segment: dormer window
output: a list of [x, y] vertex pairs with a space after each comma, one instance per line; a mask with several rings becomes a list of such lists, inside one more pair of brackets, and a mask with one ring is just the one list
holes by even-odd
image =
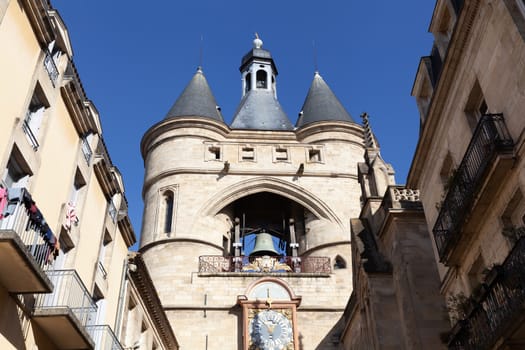
[[266, 89], [267, 87], [267, 75], [266, 71], [262, 70], [258, 70], [256, 74], [256, 87], [262, 89]]

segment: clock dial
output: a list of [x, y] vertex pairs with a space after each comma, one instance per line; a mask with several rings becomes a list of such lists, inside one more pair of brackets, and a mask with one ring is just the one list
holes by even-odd
[[249, 330], [251, 339], [255, 349], [268, 350], [280, 350], [287, 349], [292, 340], [293, 334], [292, 326], [290, 320], [282, 313], [272, 310], [265, 310], [256, 314], [249, 324]]

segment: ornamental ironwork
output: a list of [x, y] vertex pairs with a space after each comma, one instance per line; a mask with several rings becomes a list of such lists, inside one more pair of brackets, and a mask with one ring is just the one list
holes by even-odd
[[473, 307], [465, 319], [460, 321], [454, 328], [449, 343], [449, 349], [460, 350], [476, 350], [491, 349], [495, 343], [513, 323], [514, 318], [522, 313], [522, 308], [525, 302], [525, 237], [521, 237], [516, 244], [503, 264], [494, 268], [487, 277], [487, 281], [482, 285], [481, 292], [477, 302], [473, 302]]
[[511, 153], [513, 149], [513, 141], [508, 131], [502, 114], [487, 114], [481, 118], [474, 132], [473, 136], [462, 160], [450, 183], [449, 189], [443, 202], [433, 230], [434, 237], [441, 261], [443, 262], [447, 254], [460, 237], [461, 228], [477, 194], [490, 166], [498, 155], [505, 153]]
[[331, 272], [330, 257], [317, 257], [313, 256], [305, 257], [279, 256], [267, 256], [257, 257], [241, 256], [237, 257], [231, 256], [226, 257], [222, 256], [199, 256], [199, 272], [204, 273], [246, 272], [263, 273], [322, 273], [326, 274]]

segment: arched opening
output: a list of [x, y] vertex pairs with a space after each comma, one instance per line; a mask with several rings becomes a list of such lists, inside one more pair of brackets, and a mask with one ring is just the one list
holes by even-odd
[[[290, 244], [305, 233], [305, 220], [304, 220], [306, 208], [290, 199], [270, 192], [260, 192], [236, 199], [221, 211], [230, 213], [232, 220], [239, 217], [239, 231], [240, 235], [239, 239], [242, 246], [242, 250], [241, 255], [250, 255], [257, 244], [262, 245], [262, 236], [265, 236], [264, 247], [275, 250], [278, 255], [283, 255], [287, 256], [291, 255], [292, 249]], [[271, 242], [266, 239], [271, 235]], [[290, 219], [293, 219], [293, 224], [290, 224]], [[293, 225], [292, 231], [289, 227]], [[231, 236], [234, 237], [234, 231]], [[235, 243], [233, 239], [231, 244]]]
[[251, 74], [249, 73], [247, 73], [245, 77], [245, 93], [246, 93], [251, 90]]
[[256, 86], [257, 88], [266, 89], [267, 87], [267, 75], [266, 71], [262, 70], [258, 70], [256, 74]]

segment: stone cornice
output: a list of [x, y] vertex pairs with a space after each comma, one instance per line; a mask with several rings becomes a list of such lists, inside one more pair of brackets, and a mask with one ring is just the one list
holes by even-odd
[[194, 117], [177, 117], [164, 119], [150, 127], [145, 133], [141, 141], [140, 145], [142, 157], [145, 159], [147, 153], [151, 147], [154, 147], [155, 143], [153, 143], [159, 136], [168, 131], [177, 129], [188, 128], [196, 128], [205, 129], [217, 133], [218, 136], [226, 137], [230, 130], [226, 124], [206, 117], [192, 116]]
[[285, 177], [313, 177], [320, 178], [318, 177], [331, 178], [344, 178], [357, 179], [357, 175], [352, 173], [331, 172], [325, 171], [306, 171], [300, 175], [298, 175], [296, 170], [292, 171], [256, 170], [242, 170], [230, 169], [226, 175], [223, 172], [223, 163], [219, 163], [222, 165], [216, 169], [190, 168], [182, 168], [184, 167], [170, 169], [162, 172], [151, 178], [146, 179], [143, 186], [142, 195], [143, 199], [145, 194], [153, 184], [158, 183], [161, 179], [172, 176], [189, 174], [210, 175], [216, 175], [221, 177], [226, 176], [233, 176], [238, 175], [247, 176], [269, 176], [281, 178]]
[[342, 132], [351, 134], [357, 137], [361, 140], [363, 140], [363, 130], [362, 126], [356, 123], [352, 123], [340, 121], [320, 121], [318, 122], [310, 123], [300, 128], [295, 131], [298, 140], [302, 140], [310, 136], [321, 133], [332, 132]]
[[130, 220], [128, 216], [127, 215], [118, 221], [118, 224], [119, 230], [128, 248], [132, 246], [132, 245], [136, 243], [136, 237]]
[[47, 12], [51, 7], [49, 0], [21, 0], [36, 37], [42, 47], [47, 47], [47, 44], [54, 40], [55, 36]]
[[145, 304], [148, 313], [154, 322], [155, 326], [159, 333], [166, 349], [178, 349], [179, 345], [174, 334], [163, 308], [146, 266], [140, 254], [137, 254], [129, 258], [129, 263], [133, 264], [137, 267], [134, 271], [130, 269], [129, 273], [133, 282], [139, 293], [141, 298]]
[[222, 246], [216, 245], [210, 242], [199, 239], [187, 237], [181, 237], [179, 238], [172, 238], [160, 239], [149, 243], [145, 245], [140, 247], [139, 251], [142, 255], [143, 254], [150, 249], [158, 245], [161, 245], [169, 243], [186, 242], [196, 243], [213, 247], [220, 251], [224, 250]]
[[426, 120], [421, 129], [419, 140], [407, 179], [407, 186], [417, 188], [420, 186], [419, 181], [423, 168], [426, 163], [430, 146], [439, 131], [442, 124], [448, 122], [448, 118], [442, 118], [441, 115], [451, 86], [455, 80], [456, 73], [470, 34], [472, 26], [478, 12], [480, 0], [472, 0], [464, 3], [463, 8], [457, 20], [453, 34], [448, 48], [440, 78], [437, 83], [430, 103]]

